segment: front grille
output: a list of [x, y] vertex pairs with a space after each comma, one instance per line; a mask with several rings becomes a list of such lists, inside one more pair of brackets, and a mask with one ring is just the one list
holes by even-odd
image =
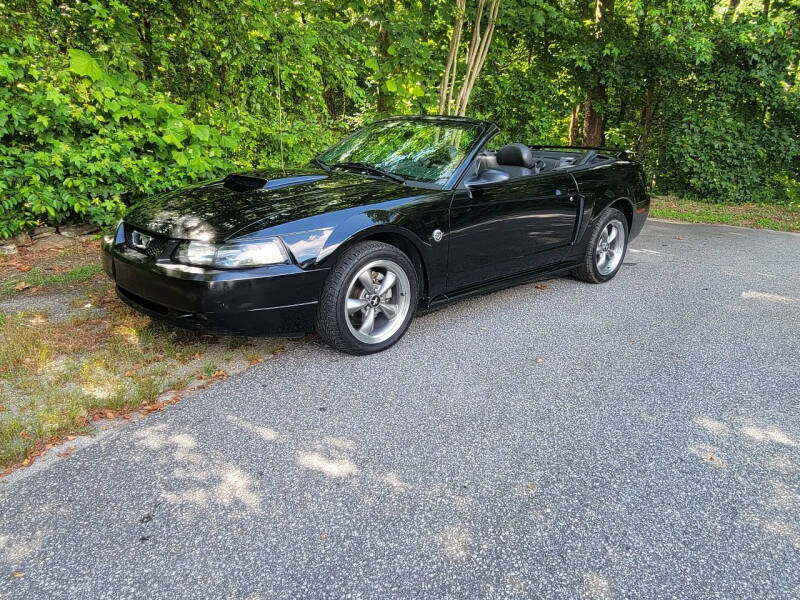
[[[124, 225], [125, 241], [125, 246], [144, 254], [149, 257], [156, 258], [161, 256], [170, 245], [172, 241], [170, 238], [147, 232], [142, 231], [127, 224]], [[137, 246], [134, 242], [134, 232], [144, 236], [149, 239], [148, 243], [143, 247]]]

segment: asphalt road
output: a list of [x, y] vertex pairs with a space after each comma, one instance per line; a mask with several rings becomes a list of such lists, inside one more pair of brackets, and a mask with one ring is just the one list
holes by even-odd
[[532, 284], [466, 301], [416, 319], [405, 339], [387, 352], [362, 359], [338, 354], [314, 340], [298, 343], [282, 355], [110, 435], [47, 468], [0, 483], [0, 598], [506, 598], [798, 598], [800, 587], [800, 235], [725, 227], [651, 222], [633, 244], [619, 277], [598, 287], [565, 278]]

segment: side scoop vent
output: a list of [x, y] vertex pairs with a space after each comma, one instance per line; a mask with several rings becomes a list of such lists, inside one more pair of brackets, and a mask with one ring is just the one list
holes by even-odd
[[267, 191], [286, 187], [311, 183], [327, 178], [327, 175], [308, 175], [294, 176], [272, 179], [266, 179], [258, 177], [243, 175], [230, 174], [226, 176], [222, 183], [224, 187], [233, 191], [240, 192], [246, 192], [260, 190]]

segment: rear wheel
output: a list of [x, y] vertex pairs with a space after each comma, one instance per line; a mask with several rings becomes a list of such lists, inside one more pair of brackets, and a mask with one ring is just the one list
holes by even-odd
[[591, 233], [585, 252], [583, 262], [573, 273], [577, 278], [590, 283], [601, 283], [612, 279], [622, 266], [627, 247], [628, 233], [627, 219], [621, 211], [611, 208], [606, 208], [598, 217]]
[[330, 345], [344, 352], [355, 354], [367, 354], [384, 350], [396, 342], [406, 331], [414, 314], [418, 299], [418, 280], [415, 268], [407, 256], [396, 247], [379, 242], [367, 241], [356, 245], [345, 253], [334, 266], [324, 287], [316, 318], [316, 328], [319, 335]]

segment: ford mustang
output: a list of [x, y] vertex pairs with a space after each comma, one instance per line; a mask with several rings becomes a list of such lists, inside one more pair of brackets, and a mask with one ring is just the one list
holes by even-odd
[[495, 149], [489, 145], [500, 129], [491, 122], [457, 117], [394, 117], [365, 126], [317, 156], [304, 168], [247, 172], [165, 194], [133, 204], [115, 233], [103, 241], [104, 270], [114, 279], [119, 297], [133, 308], [176, 325], [216, 333], [251, 335], [288, 335], [316, 330], [324, 341], [347, 353], [365, 354], [387, 349], [405, 333], [416, 311], [434, 307], [461, 297], [555, 274], [570, 273], [585, 282], [602, 283], [612, 279], [621, 268], [629, 241], [641, 231], [650, 207], [642, 168], [627, 152], [602, 148], [538, 146], [510, 143]]

